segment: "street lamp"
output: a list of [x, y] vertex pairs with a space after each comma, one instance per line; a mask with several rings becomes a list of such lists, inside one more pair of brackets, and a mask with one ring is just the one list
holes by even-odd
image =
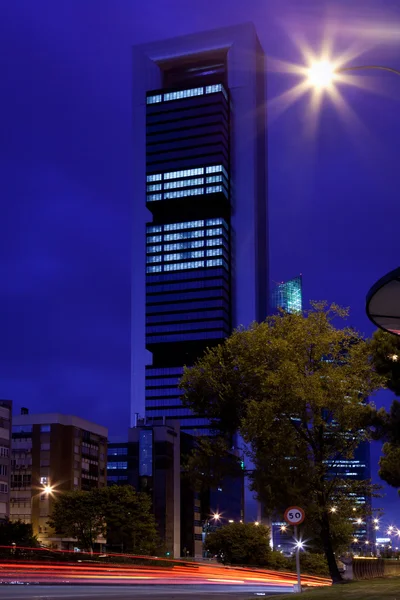
[[400, 76], [400, 71], [390, 67], [375, 65], [368, 65], [344, 67], [336, 68], [330, 61], [325, 60], [319, 61], [312, 64], [308, 71], [308, 79], [311, 86], [318, 88], [327, 88], [331, 86], [334, 81], [338, 79], [338, 75], [351, 71], [366, 70], [382, 70], [390, 72]]
[[[400, 268], [397, 268], [380, 278], [370, 289], [367, 294], [366, 301], [366, 309], [367, 315], [371, 322], [378, 327], [395, 335], [400, 336], [400, 287], [398, 284], [400, 277]], [[307, 72], [309, 86], [318, 91], [325, 89], [329, 92], [333, 87], [334, 81], [340, 81], [340, 76], [351, 71], [380, 70], [388, 72], [400, 76], [400, 70], [385, 66], [379, 65], [367, 65], [343, 67], [337, 67], [331, 62], [327, 60], [321, 60], [312, 64]], [[394, 362], [398, 361], [398, 356], [396, 354], [391, 357]]]

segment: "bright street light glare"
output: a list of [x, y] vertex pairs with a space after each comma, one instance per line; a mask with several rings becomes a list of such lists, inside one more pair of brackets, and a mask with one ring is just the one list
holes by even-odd
[[216, 514], [213, 514], [213, 519], [217, 520], [217, 522], [220, 518], [220, 515], [218, 513], [214, 513]]
[[259, 522], [257, 521], [256, 520], [254, 524], [257, 526], [259, 525]]
[[310, 67], [308, 75], [311, 85], [317, 88], [326, 88], [330, 86], [334, 80], [335, 72], [333, 65], [328, 61], [321, 61], [315, 63]]
[[44, 493], [48, 495], [49, 493], [50, 495], [53, 491], [53, 487], [49, 485], [45, 485], [43, 489]]
[[295, 545], [295, 547], [301, 550], [302, 548], [303, 550], [304, 544], [304, 543], [300, 540], [298, 540]]

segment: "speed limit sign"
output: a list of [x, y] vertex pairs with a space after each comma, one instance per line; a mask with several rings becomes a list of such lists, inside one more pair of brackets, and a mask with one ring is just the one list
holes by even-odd
[[303, 509], [299, 507], [293, 506], [295, 507], [290, 507], [285, 511], [284, 515], [284, 519], [288, 524], [293, 525], [298, 525], [302, 523], [304, 521], [305, 517], [305, 513]]

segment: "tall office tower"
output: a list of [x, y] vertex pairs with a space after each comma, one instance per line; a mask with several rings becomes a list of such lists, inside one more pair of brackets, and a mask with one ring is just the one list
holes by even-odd
[[11, 428], [12, 402], [9, 400], [0, 400], [0, 522], [9, 517], [10, 477], [11, 468], [10, 470], [11, 453], [10, 449], [11, 441]]
[[[139, 413], [156, 420], [165, 417], [180, 419], [182, 431], [199, 435], [208, 433], [208, 422], [182, 406], [178, 385], [184, 365], [191, 365], [207, 348], [220, 342], [238, 325], [265, 319], [267, 307], [267, 254], [266, 141], [264, 55], [253, 26], [248, 24], [138, 47], [134, 51], [134, 239], [132, 329], [132, 414]], [[149, 353], [145, 374], [145, 347]]]
[[301, 312], [302, 310], [302, 275], [298, 276], [285, 282], [278, 283], [272, 291], [271, 306], [272, 312], [276, 312], [278, 309], [282, 309], [290, 313]]
[[74, 546], [74, 539], [62, 539], [49, 528], [48, 522], [56, 492], [75, 490], [89, 490], [94, 487], [102, 487], [106, 485], [107, 436], [109, 431], [101, 426], [74, 416], [58, 414], [29, 414], [27, 409], [22, 409], [22, 414], [13, 418], [12, 437], [12, 458], [10, 519], [14, 521], [19, 520], [32, 524], [34, 533], [41, 543], [50, 544], [66, 549]]

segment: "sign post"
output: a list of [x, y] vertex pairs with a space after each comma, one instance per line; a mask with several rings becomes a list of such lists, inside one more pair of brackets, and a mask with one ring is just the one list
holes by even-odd
[[301, 584], [300, 561], [300, 547], [298, 535], [298, 525], [302, 523], [305, 518], [305, 514], [304, 510], [299, 507], [289, 507], [284, 514], [284, 518], [287, 523], [294, 526], [294, 538], [296, 542], [296, 562], [297, 582], [296, 591], [301, 593]]

